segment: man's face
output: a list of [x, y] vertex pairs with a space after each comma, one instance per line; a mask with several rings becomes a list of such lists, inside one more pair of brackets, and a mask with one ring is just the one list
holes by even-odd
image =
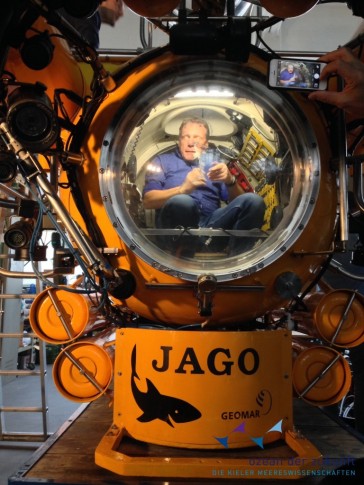
[[190, 122], [183, 127], [179, 137], [179, 141], [178, 145], [182, 156], [186, 161], [193, 161], [200, 156], [202, 151], [207, 148], [206, 128], [202, 125], [198, 123]]
[[288, 65], [288, 67], [287, 68], [289, 73], [292, 73], [294, 70], [294, 66], [292, 65]]

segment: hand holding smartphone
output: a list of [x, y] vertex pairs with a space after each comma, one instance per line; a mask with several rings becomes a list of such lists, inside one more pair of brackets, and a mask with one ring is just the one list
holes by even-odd
[[327, 64], [317, 61], [311, 61], [299, 59], [272, 59], [269, 63], [268, 81], [268, 85], [273, 88], [286, 89], [292, 89], [306, 91], [327, 90], [327, 80], [321, 80], [320, 77], [323, 67]]
[[205, 176], [207, 176], [207, 174], [211, 167], [218, 163], [220, 160], [219, 152], [218, 151], [214, 149], [208, 148], [202, 152], [200, 157], [199, 158], [199, 165], [201, 169]]

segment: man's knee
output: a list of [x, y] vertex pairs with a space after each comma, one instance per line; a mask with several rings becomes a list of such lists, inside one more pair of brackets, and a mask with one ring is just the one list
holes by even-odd
[[246, 193], [239, 196], [235, 199], [240, 206], [243, 210], [253, 210], [264, 214], [266, 207], [265, 203], [262, 197], [257, 194], [250, 192]]
[[179, 194], [168, 199], [161, 210], [160, 214], [159, 223], [162, 227], [175, 227], [179, 226], [190, 227], [197, 227], [199, 223], [199, 213], [198, 208], [193, 198], [188, 195], [183, 194]]
[[186, 210], [196, 210], [196, 204], [192, 197], [188, 195], [184, 194], [178, 194], [168, 199], [164, 205], [164, 208], [172, 208], [172, 209], [176, 208], [180, 208]]

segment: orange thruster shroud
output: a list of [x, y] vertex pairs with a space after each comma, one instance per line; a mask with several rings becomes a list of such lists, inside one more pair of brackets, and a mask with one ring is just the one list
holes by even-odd
[[[307, 440], [294, 431], [292, 412], [292, 350], [291, 333], [285, 330], [240, 332], [128, 329], [118, 329], [116, 335], [113, 416], [113, 424], [96, 448], [96, 464], [122, 475], [199, 478], [300, 478], [302, 470], [312, 469], [321, 457], [320, 452]], [[143, 452], [136, 453], [131, 443], [143, 442]]]

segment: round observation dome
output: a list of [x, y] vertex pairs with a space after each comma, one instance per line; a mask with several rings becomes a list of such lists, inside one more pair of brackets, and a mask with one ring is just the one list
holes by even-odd
[[[209, 322], [221, 325], [243, 322], [256, 318], [296, 296], [324, 264], [333, 239], [337, 200], [335, 175], [329, 165], [331, 155], [327, 123], [319, 109], [302, 94], [269, 89], [266, 82], [268, 63], [260, 51], [252, 52], [247, 63], [238, 63], [219, 58], [203, 58], [175, 56], [166, 49], [160, 49], [122, 67], [114, 76], [118, 86], [101, 105], [88, 131], [84, 147], [87, 162], [79, 179], [80, 186], [89, 199], [93, 222], [98, 226], [103, 240], [97, 243], [107, 249], [112, 267], [131, 271], [136, 279], [136, 290], [127, 300], [127, 306], [142, 318], [163, 323], [182, 325], [204, 322], [208, 314]], [[212, 163], [222, 163], [236, 177], [241, 191], [264, 202], [261, 220], [248, 229], [211, 226], [187, 219], [182, 226], [173, 218], [168, 226], [158, 224], [161, 206], [152, 207], [145, 202], [149, 181], [165, 184], [162, 160], [176, 154], [181, 158], [179, 129], [184, 121], [198, 118], [207, 126], [208, 142], [192, 162], [205, 178], [203, 163], [211, 157]], [[232, 202], [222, 197], [221, 208]], [[80, 220], [77, 211], [72, 211], [76, 220]]]
[[[258, 73], [225, 61], [198, 61], [179, 64], [178, 71], [165, 75], [143, 89], [128, 105], [117, 112], [104, 138], [100, 162], [100, 182], [107, 212], [121, 238], [136, 255], [154, 267], [193, 282], [202, 273], [211, 273], [220, 281], [227, 281], [271, 264], [297, 240], [314, 210], [320, 184], [320, 158], [318, 144], [314, 131], [295, 105], [282, 97], [279, 92], [268, 89], [264, 78]], [[158, 225], [159, 209], [147, 209], [142, 205], [146, 182], [159, 183], [162, 189], [169, 174], [162, 173], [165, 167], [158, 162], [166, 154], [179, 154], [179, 131], [182, 121], [200, 117], [207, 122], [210, 134], [208, 144], [213, 161], [225, 163], [247, 192], [255, 192], [265, 201], [264, 223], [250, 230], [238, 230], [215, 227], [211, 228], [195, 224], [181, 226], [172, 222], [168, 228]], [[191, 245], [188, 251], [178, 251], [178, 242], [184, 247]], [[242, 250], [231, 252], [231, 241]], [[201, 166], [202, 156], [195, 166]]]

